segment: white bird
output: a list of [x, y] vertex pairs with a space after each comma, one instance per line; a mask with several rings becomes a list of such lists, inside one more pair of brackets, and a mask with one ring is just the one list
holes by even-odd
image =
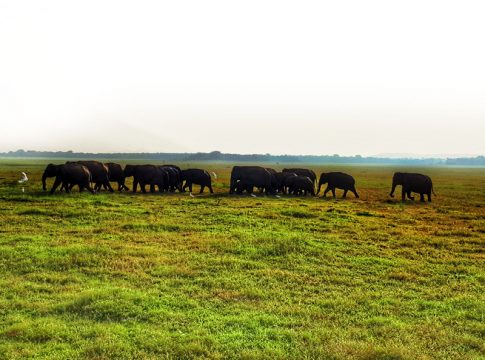
[[191, 192], [189, 193], [190, 197], [195, 197]]
[[280, 198], [280, 195], [275, 195], [276, 198]]
[[216, 178], [217, 180], [217, 174], [214, 172], [212, 172], [212, 174], [215, 180]]
[[22, 176], [20, 180], [18, 180], [18, 183], [22, 183], [20, 184], [27, 182], [28, 180], [27, 174], [25, 172], [21, 172]]
[[255, 194], [251, 194], [251, 196], [256, 198], [257, 196]]

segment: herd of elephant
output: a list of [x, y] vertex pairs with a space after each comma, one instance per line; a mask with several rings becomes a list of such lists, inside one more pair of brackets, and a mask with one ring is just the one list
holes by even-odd
[[[44, 171], [42, 178], [43, 191], [47, 190], [46, 183], [47, 178], [56, 177], [50, 192], [52, 195], [60, 185], [60, 190], [70, 192], [74, 186], [78, 186], [80, 191], [87, 189], [92, 193], [99, 192], [102, 187], [110, 192], [114, 191], [110, 183], [115, 181], [118, 185], [118, 191], [129, 190], [125, 183], [126, 178], [133, 177], [133, 193], [140, 186], [142, 192], [146, 193], [146, 186], [150, 186], [150, 192], [155, 192], [158, 187], [158, 192], [185, 192], [188, 187], [191, 194], [194, 183], [200, 186], [200, 194], [207, 187], [213, 194], [211, 173], [202, 169], [189, 169], [183, 170], [175, 165], [126, 165], [124, 169], [118, 163], [104, 163], [97, 161], [75, 161], [57, 165], [49, 164]], [[317, 196], [323, 184], [328, 184], [323, 193], [324, 198], [329, 191], [336, 197], [336, 189], [342, 189], [344, 199], [350, 190], [357, 199], [359, 196], [355, 187], [355, 181], [352, 176], [341, 172], [334, 172], [322, 173], [317, 184], [317, 176], [313, 170], [301, 168], [284, 169], [280, 172], [273, 169], [259, 166], [233, 166], [231, 173], [229, 194], [252, 194], [256, 187], [260, 192], [270, 195], [285, 194]], [[413, 193], [420, 194], [420, 200], [425, 202], [425, 194], [429, 202], [434, 194], [432, 181], [430, 177], [422, 174], [397, 172], [393, 176], [390, 196], [393, 197], [396, 187], [400, 185], [402, 189], [402, 202], [407, 198], [414, 201]]]

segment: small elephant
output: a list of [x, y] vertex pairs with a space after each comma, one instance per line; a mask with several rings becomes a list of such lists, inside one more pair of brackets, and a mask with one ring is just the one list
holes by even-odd
[[435, 194], [433, 190], [433, 186], [431, 178], [429, 176], [417, 173], [411, 173], [397, 172], [393, 174], [392, 187], [390, 196], [394, 198], [394, 192], [397, 186], [401, 184], [402, 190], [402, 201], [404, 202], [407, 196], [410, 200], [414, 200], [414, 197], [410, 195], [412, 192], [420, 194], [420, 201], [423, 202], [425, 201], [424, 195], [427, 195], [428, 202], [431, 202], [431, 193]]
[[192, 192], [192, 184], [201, 185], [200, 192], [201, 194], [207, 186], [211, 194], [213, 192], [210, 175], [207, 171], [200, 169], [188, 169], [186, 170], [182, 170], [180, 174], [180, 180], [185, 182], [182, 188], [182, 191], [185, 191], [186, 188], [189, 187], [189, 191]]
[[293, 176], [287, 178], [288, 192], [290, 194], [299, 195], [303, 194], [305, 197], [308, 193], [315, 197], [315, 190], [313, 181], [309, 177], [305, 176]]
[[[109, 181], [112, 182], [116, 182], [118, 185], [118, 191], [120, 192], [124, 190], [129, 191], [129, 189], [125, 184], [125, 179], [124, 172], [120, 164], [110, 162], [105, 164], [108, 168], [109, 172]], [[104, 185], [105, 191], [109, 189], [105, 186]]]
[[281, 171], [284, 172], [293, 173], [300, 176], [304, 176], [309, 177], [312, 182], [313, 182], [315, 188], [316, 183], [316, 179], [317, 177], [314, 171], [310, 169], [300, 168], [285, 168]]
[[276, 192], [284, 194], [288, 194], [288, 184], [289, 178], [299, 176], [294, 173], [288, 172], [279, 172], [274, 175], [276, 185], [275, 188]]
[[165, 191], [174, 192], [177, 190], [182, 193], [182, 190], [181, 169], [175, 165], [163, 165], [158, 167], [163, 171], [165, 179], [164, 188]]
[[319, 184], [317, 194], [319, 193], [322, 185], [328, 183], [327, 187], [324, 192], [323, 196], [325, 197], [328, 191], [331, 191], [334, 198], [336, 197], [335, 189], [340, 189], [344, 190], [343, 196], [341, 197], [346, 198], [347, 192], [350, 191], [354, 194], [356, 198], [360, 198], [355, 188], [355, 179], [350, 175], [345, 173], [339, 172], [330, 172], [328, 173], [322, 173], [319, 180]]

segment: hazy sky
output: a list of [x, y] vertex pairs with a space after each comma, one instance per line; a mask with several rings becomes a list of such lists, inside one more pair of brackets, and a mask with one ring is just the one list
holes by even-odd
[[444, 154], [485, 154], [485, 1], [388, 1], [184, 1], [4, 1], [0, 1], [0, 151], [21, 149], [90, 151], [99, 152], [130, 151], [166, 152], [219, 150], [224, 152], [261, 153], [373, 155], [387, 153]]

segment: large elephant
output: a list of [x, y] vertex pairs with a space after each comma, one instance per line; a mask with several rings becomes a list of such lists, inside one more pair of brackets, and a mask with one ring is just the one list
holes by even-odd
[[164, 174], [162, 170], [158, 166], [152, 165], [126, 165], [124, 171], [125, 177], [134, 177], [132, 190], [134, 194], [137, 190], [138, 185], [140, 185], [141, 191], [146, 194], [146, 185], [150, 185], [150, 192], [155, 192], [155, 186], [159, 187], [158, 188], [159, 192], [163, 192], [164, 186]]
[[431, 193], [435, 194], [433, 190], [433, 186], [431, 178], [429, 176], [417, 173], [409, 173], [397, 172], [393, 174], [392, 187], [390, 195], [393, 198], [395, 189], [398, 185], [402, 185], [402, 201], [405, 202], [406, 194], [409, 199], [414, 200], [414, 197], [410, 196], [412, 192], [420, 194], [420, 201], [424, 202], [425, 200], [424, 195], [426, 194], [430, 203], [431, 201]]
[[62, 184], [62, 187], [69, 193], [74, 185], [78, 185], [81, 193], [85, 188], [92, 193], [95, 191], [90, 187], [91, 179], [91, 173], [87, 167], [76, 163], [69, 163], [60, 165], [48, 164], [42, 176], [43, 191], [47, 191], [46, 183], [46, 179], [52, 177], [56, 178], [49, 194], [53, 194], [57, 187]]
[[191, 193], [192, 191], [192, 184], [201, 185], [200, 192], [201, 194], [207, 186], [211, 194], [213, 192], [210, 175], [207, 171], [200, 169], [188, 169], [186, 170], [181, 170], [180, 176], [180, 180], [185, 182], [182, 188], [183, 192], [188, 186]]
[[91, 174], [92, 179], [91, 181], [95, 183], [95, 190], [98, 191], [100, 190], [102, 186], [112, 192], [114, 191], [111, 186], [109, 182], [109, 170], [108, 166], [98, 161], [77, 161], [75, 162], [66, 162], [69, 163], [77, 163], [86, 166], [89, 170]]
[[315, 191], [314, 184], [310, 178], [306, 176], [302, 176], [296, 175], [298, 176], [291, 176], [287, 178], [288, 192], [289, 194], [300, 195], [302, 194], [306, 196], [308, 193], [315, 197]]
[[[120, 164], [110, 162], [105, 164], [108, 168], [109, 172], [109, 181], [112, 182], [116, 182], [118, 185], [118, 191], [121, 191], [120, 192], [124, 190], [129, 191], [129, 189], [125, 184], [125, 177], [124, 172]], [[104, 190], [107, 190], [106, 186]]]
[[[262, 167], [258, 166], [234, 166], [231, 173], [230, 188], [230, 192], [231, 194], [235, 192], [241, 193], [245, 190], [249, 193], [251, 193], [254, 187], [261, 188], [268, 194], [272, 194], [274, 191], [272, 187], [272, 174], [266, 169]], [[238, 186], [238, 182], [240, 183]]]
[[331, 191], [334, 198], [336, 197], [335, 189], [340, 189], [344, 190], [343, 197], [344, 199], [346, 196], [348, 191], [350, 191], [354, 194], [356, 198], [360, 198], [355, 188], [355, 179], [350, 175], [345, 173], [339, 172], [330, 172], [328, 173], [322, 173], [320, 176], [317, 194], [319, 193], [323, 184], [328, 183], [327, 187], [324, 192], [323, 196], [325, 197], [328, 191]]
[[310, 169], [298, 168], [286, 168], [281, 171], [284, 172], [294, 173], [300, 176], [304, 176], [309, 177], [313, 184], [314, 184], [314, 188], [316, 185], [316, 181], [317, 177], [314, 171]]

